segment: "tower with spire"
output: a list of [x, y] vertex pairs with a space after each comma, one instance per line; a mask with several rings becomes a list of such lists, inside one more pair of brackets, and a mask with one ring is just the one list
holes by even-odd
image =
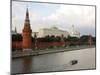
[[27, 7], [26, 15], [25, 19], [24, 26], [22, 33], [22, 35], [23, 39], [22, 44], [23, 51], [28, 51], [32, 50], [32, 37], [31, 36], [32, 32], [30, 24], [29, 15], [28, 9]]

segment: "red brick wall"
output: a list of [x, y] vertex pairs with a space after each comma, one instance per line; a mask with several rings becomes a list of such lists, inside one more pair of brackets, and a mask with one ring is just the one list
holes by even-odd
[[12, 48], [15, 49], [22, 49], [22, 42], [12, 42]]
[[39, 43], [34, 44], [36, 43], [33, 43], [32, 48], [36, 48], [37, 46], [38, 49], [42, 49], [51, 47], [56, 46], [62, 46], [66, 43], [62, 42], [37, 42]]
[[[36, 48], [37, 46], [38, 49], [42, 49], [51, 47], [56, 46], [62, 46], [66, 43], [62, 42], [37, 42], [36, 44], [34, 43], [32, 44], [32, 48]], [[12, 48], [18, 49], [22, 48], [22, 42], [13, 42], [12, 44]]]

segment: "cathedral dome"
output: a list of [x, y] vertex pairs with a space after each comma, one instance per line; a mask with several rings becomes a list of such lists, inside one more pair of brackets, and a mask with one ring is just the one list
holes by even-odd
[[79, 32], [75, 29], [74, 25], [72, 25], [72, 29], [71, 27], [69, 34], [70, 32], [70, 36], [75, 37], [80, 37], [80, 32]]

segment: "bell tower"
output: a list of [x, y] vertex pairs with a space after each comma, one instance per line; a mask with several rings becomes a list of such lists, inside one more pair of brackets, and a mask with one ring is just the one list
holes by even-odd
[[24, 25], [24, 27], [22, 31], [22, 35], [23, 39], [22, 44], [23, 51], [28, 51], [32, 50], [32, 36], [31, 38], [32, 31], [30, 25], [29, 15], [28, 8], [27, 8], [25, 20]]

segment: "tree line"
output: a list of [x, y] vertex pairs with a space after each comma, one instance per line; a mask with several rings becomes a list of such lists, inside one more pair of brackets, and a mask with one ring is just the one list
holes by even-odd
[[[37, 38], [37, 36], [35, 34], [33, 38], [32, 36], [32, 42], [35, 43], [36, 41], [39, 42], [61, 42], [62, 41], [70, 45], [78, 45], [76, 44], [83, 45], [87, 45], [89, 40], [90, 35], [82, 35], [79, 39], [78, 37], [74, 37], [68, 36], [67, 38], [65, 37], [56, 36], [56, 38], [54, 35], [50, 36], [48, 35], [44, 37], [40, 38]], [[13, 34], [12, 37], [12, 41], [22, 41], [22, 35], [20, 34]], [[96, 42], [96, 37], [91, 36], [91, 40], [92, 44], [94, 44], [95, 46]]]

